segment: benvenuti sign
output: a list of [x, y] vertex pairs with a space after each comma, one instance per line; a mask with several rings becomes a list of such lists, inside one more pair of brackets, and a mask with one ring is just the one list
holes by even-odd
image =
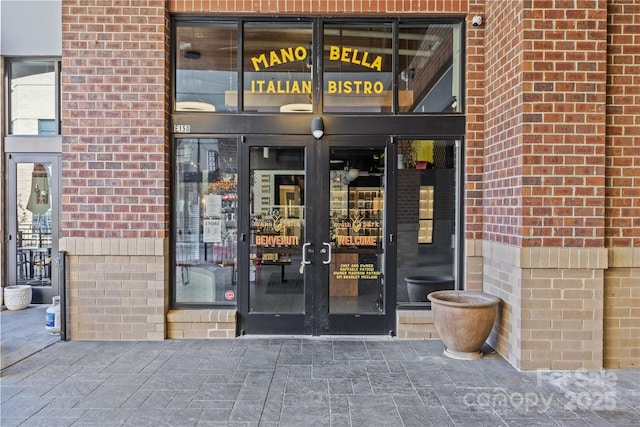
[[[312, 95], [311, 80], [300, 81], [291, 79], [283, 80], [250, 79], [250, 92], [256, 94], [299, 94]], [[251, 62], [255, 71], [265, 71], [274, 66], [296, 61], [306, 61], [310, 53], [305, 46], [296, 46], [271, 51], [251, 58]], [[358, 65], [373, 71], [382, 72], [382, 56], [359, 50], [355, 48], [335, 46], [331, 45], [329, 49], [329, 60]], [[384, 83], [379, 80], [329, 80], [325, 81], [328, 94], [381, 94], [385, 91]]]

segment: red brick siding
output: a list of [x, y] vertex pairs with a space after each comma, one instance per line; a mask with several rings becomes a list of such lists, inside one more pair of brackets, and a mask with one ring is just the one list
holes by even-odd
[[521, 37], [523, 23], [521, 17], [523, 6], [522, 2], [489, 2], [487, 4], [485, 26], [485, 38], [492, 41], [486, 44], [484, 85], [477, 89], [486, 96], [485, 111], [484, 185], [484, 223], [485, 239], [518, 246], [521, 242], [522, 226], [522, 97], [521, 91], [522, 69], [520, 63], [523, 48]]
[[189, 0], [168, 0], [168, 9], [172, 12], [207, 12], [230, 13], [278, 13], [282, 14], [293, 13], [299, 14], [308, 13], [408, 13], [414, 12], [418, 13], [427, 12], [456, 13], [466, 13], [468, 0], [320, 0]]
[[100, 1], [64, 0], [62, 6], [63, 25], [62, 98], [63, 157], [62, 162], [62, 228], [64, 237], [119, 238], [164, 237], [168, 229], [167, 83], [168, 21], [164, 0]]
[[530, 9], [525, 10], [523, 73], [523, 214], [523, 246], [568, 247], [604, 247], [604, 176], [607, 12], [605, 0], [547, 1], [533, 1]]
[[487, 84], [498, 85], [487, 89], [488, 94], [485, 179], [485, 229], [489, 240], [524, 246], [567, 247], [604, 247], [604, 155], [605, 121], [606, 33], [606, 2], [594, 0], [574, 1], [532, 0], [521, 10], [522, 2], [488, 2], [487, 14], [492, 21], [486, 25], [498, 34], [486, 34], [494, 46], [487, 54]]
[[606, 169], [606, 247], [640, 247], [640, 84], [640, 2], [610, 1], [608, 6], [608, 38], [609, 48], [607, 58], [607, 106]]
[[484, 8], [485, 0], [474, 0], [469, 2], [469, 12], [467, 21], [465, 65], [466, 69], [465, 82], [465, 110], [467, 122], [464, 157], [465, 167], [465, 194], [464, 198], [465, 210], [465, 238], [481, 240], [483, 236], [483, 188], [484, 173], [485, 103], [485, 39], [486, 25], [474, 28], [471, 23], [471, 17], [477, 14], [484, 16]]

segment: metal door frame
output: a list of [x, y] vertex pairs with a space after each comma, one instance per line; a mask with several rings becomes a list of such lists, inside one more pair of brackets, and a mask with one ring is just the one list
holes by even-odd
[[[311, 244], [304, 251], [312, 267], [305, 268], [304, 277], [305, 289], [303, 313], [250, 313], [249, 289], [250, 285], [248, 263], [250, 252], [249, 208], [246, 203], [239, 203], [239, 218], [246, 218], [239, 226], [239, 259], [245, 261], [239, 263], [238, 318], [240, 334], [293, 334], [316, 335], [343, 334], [393, 334], [395, 329], [396, 291], [394, 286], [385, 286], [384, 303], [384, 312], [376, 315], [362, 314], [330, 314], [328, 281], [329, 267], [322, 262], [326, 254], [322, 251], [323, 241], [328, 241], [329, 225], [329, 154], [332, 147], [376, 147], [386, 150], [384, 216], [386, 225], [384, 231], [384, 280], [386, 284], [395, 283], [395, 243], [393, 239], [395, 232], [395, 204], [388, 202], [394, 198], [396, 158], [391, 138], [383, 136], [337, 136], [316, 140], [308, 136], [242, 136], [239, 158], [239, 199], [243, 201], [249, 200], [250, 189], [249, 176], [250, 171], [249, 158], [250, 147], [303, 147], [305, 152], [305, 194], [314, 196], [305, 199], [305, 230], [304, 241]], [[377, 139], [375, 145], [370, 142]]]
[[61, 194], [60, 190], [61, 154], [51, 153], [6, 153], [5, 158], [6, 171], [5, 180], [5, 206], [13, 207], [5, 210], [5, 225], [6, 229], [5, 244], [6, 256], [4, 262], [4, 268], [7, 273], [6, 278], [8, 285], [14, 285], [17, 281], [17, 266], [15, 261], [17, 257], [16, 245], [17, 227], [17, 206], [13, 209], [17, 196], [17, 163], [52, 163], [50, 192], [51, 196], [51, 230], [52, 236], [51, 259], [51, 286], [42, 286], [32, 285], [32, 304], [50, 304], [52, 297], [59, 294], [58, 266], [56, 262], [59, 247], [60, 225], [60, 204]]

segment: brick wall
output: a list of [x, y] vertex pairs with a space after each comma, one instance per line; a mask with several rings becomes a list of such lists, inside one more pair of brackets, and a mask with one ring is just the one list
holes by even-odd
[[523, 135], [522, 120], [522, 71], [520, 61], [524, 47], [521, 40], [524, 24], [521, 17], [523, 6], [522, 2], [488, 2], [487, 6], [485, 28], [485, 37], [493, 43], [487, 43], [485, 54], [486, 59], [484, 80], [482, 88], [486, 97], [485, 114], [484, 177], [484, 211], [483, 216], [484, 238], [503, 243], [517, 245], [521, 243], [522, 227], [522, 141]]
[[479, 240], [483, 239], [483, 200], [484, 162], [485, 148], [484, 137], [485, 127], [484, 123], [485, 105], [485, 26], [475, 27], [471, 26], [470, 17], [477, 14], [484, 15], [484, 0], [470, 1], [466, 30], [465, 77], [465, 111], [467, 122], [467, 127], [465, 139], [465, 238]]
[[165, 338], [165, 317], [167, 302], [166, 280], [168, 267], [165, 258], [168, 248], [165, 240], [157, 239], [107, 239], [66, 238], [61, 240], [61, 250], [68, 252], [69, 300], [69, 337], [74, 340], [161, 340]]
[[605, 1], [591, 1], [557, 2], [532, 1], [532, 8], [524, 11], [524, 50], [522, 75], [523, 105], [522, 116], [523, 146], [522, 151], [523, 215], [522, 246], [604, 247], [604, 177], [607, 11]]
[[640, 4], [636, 2], [609, 1], [608, 40], [610, 46], [607, 57], [607, 123], [606, 160], [606, 247], [636, 247], [640, 245], [640, 181], [638, 177], [638, 161], [640, 161], [640, 149], [637, 142], [640, 135], [640, 65], [638, 58], [640, 51]]
[[522, 2], [487, 2], [487, 13], [491, 20], [487, 25], [487, 39], [493, 40], [486, 53], [487, 61], [486, 79], [487, 93], [485, 188], [485, 224], [486, 238], [503, 243], [525, 246], [604, 247], [604, 163], [606, 47], [606, 2], [578, 1], [573, 2], [531, 1], [525, 9]]
[[62, 232], [65, 237], [108, 238], [165, 238], [168, 229], [167, 80], [168, 21], [163, 0], [111, 2], [101, 1], [63, 0], [63, 22], [62, 97], [61, 101], [63, 138], [62, 181]]
[[427, 12], [466, 13], [469, 0], [399, 0], [395, 1], [383, 0], [283, 0], [239, 0], [235, 1], [223, 0], [168, 0], [168, 10], [172, 12], [210, 12], [214, 11], [220, 13], [263, 13], [282, 14], [293, 13], [298, 14], [329, 13], [418, 13]]
[[608, 1], [608, 8], [607, 103], [605, 240], [610, 256], [610, 267], [605, 273], [605, 306], [604, 311], [605, 333], [605, 367], [639, 367], [640, 355], [640, 252], [636, 249], [640, 244], [640, 181], [638, 177], [640, 122], [640, 63], [638, 59], [640, 52], [640, 2]]
[[542, 369], [599, 369], [603, 368], [604, 299], [603, 275], [608, 263], [607, 249], [603, 248], [572, 248], [518, 247], [490, 241], [484, 241], [484, 291], [501, 298], [502, 303], [499, 317], [490, 340], [493, 347], [515, 366], [523, 370]]
[[168, 143], [167, 132], [168, 90], [168, 21], [164, 0], [135, 0], [115, 2], [104, 0], [63, 0], [61, 101], [63, 146], [62, 151], [61, 239], [60, 248], [69, 252], [70, 265], [71, 339], [164, 339], [168, 292], [168, 274], [166, 267], [168, 224]]
[[485, 26], [473, 27], [470, 18], [477, 14], [485, 16], [484, 6], [485, 0], [474, 0], [469, 2], [469, 6], [466, 30], [465, 75], [465, 95], [466, 135], [464, 143], [465, 182], [464, 199], [464, 235], [465, 239], [464, 282], [467, 289], [482, 290], [482, 256], [484, 185], [484, 159], [485, 149], [484, 145], [485, 95], [484, 85], [485, 71]]
[[167, 338], [172, 339], [204, 339], [227, 338], [235, 338], [237, 335], [237, 314], [235, 309], [185, 309], [183, 310], [171, 310], [167, 315]]
[[486, 2], [486, 29], [485, 74], [486, 97], [485, 122], [483, 286], [485, 291], [501, 297], [503, 301], [500, 321], [491, 340], [502, 354], [521, 369], [600, 369], [603, 361], [603, 278], [607, 263], [604, 249], [604, 184], [606, 41], [606, 1], [538, 1], [527, 2]]
[[609, 248], [609, 268], [605, 271], [604, 288], [604, 359], [605, 367], [612, 368], [640, 367], [640, 249], [631, 247], [625, 248]]

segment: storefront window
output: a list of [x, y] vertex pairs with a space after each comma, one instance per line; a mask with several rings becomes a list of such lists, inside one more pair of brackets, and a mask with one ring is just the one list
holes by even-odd
[[244, 28], [244, 52], [243, 61], [244, 83], [244, 111], [257, 112], [310, 113], [312, 109], [312, 32], [311, 23], [245, 23]]
[[179, 304], [235, 304], [236, 294], [237, 262], [237, 151], [235, 139], [216, 138], [196, 139], [177, 139], [175, 175], [174, 217], [175, 221], [175, 302]]
[[[175, 110], [179, 112], [203, 111], [212, 112], [310, 113], [314, 102], [321, 101], [313, 90], [314, 78], [313, 21], [303, 22], [259, 22], [217, 21], [198, 23], [176, 22], [175, 33]], [[325, 113], [377, 113], [382, 114], [423, 113], [460, 113], [462, 109], [461, 59], [462, 51], [461, 23], [397, 23], [397, 42], [394, 46], [394, 27], [393, 22], [344, 24], [325, 22], [323, 26], [322, 73], [322, 106]], [[238, 96], [238, 55], [242, 56], [242, 96]], [[238, 40], [238, 26], [242, 26], [242, 40]], [[238, 101], [244, 105], [238, 108]]]
[[58, 134], [57, 125], [57, 87], [58, 83], [56, 61], [15, 61], [9, 62], [9, 109], [10, 113], [9, 134], [14, 135], [47, 135]]
[[400, 113], [438, 113], [461, 112], [460, 74], [460, 57], [461, 53], [460, 40], [460, 24], [430, 24], [428, 25], [400, 25], [398, 53], [399, 57], [398, 96]]
[[393, 57], [392, 28], [390, 24], [365, 25], [338, 25], [326, 24], [324, 28], [324, 112], [367, 112], [372, 113], [391, 112], [393, 99], [392, 82]]
[[178, 23], [176, 27], [176, 79], [175, 83], [176, 93], [176, 101], [175, 110], [185, 112], [197, 111], [214, 112], [231, 112], [237, 110], [237, 23], [186, 24]]
[[456, 273], [455, 253], [456, 225], [456, 154], [454, 140], [418, 139], [398, 140], [398, 158], [397, 225], [398, 235], [397, 276], [398, 280], [397, 301], [402, 305], [428, 306], [427, 294], [437, 290], [454, 289]]

